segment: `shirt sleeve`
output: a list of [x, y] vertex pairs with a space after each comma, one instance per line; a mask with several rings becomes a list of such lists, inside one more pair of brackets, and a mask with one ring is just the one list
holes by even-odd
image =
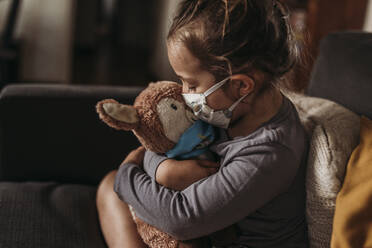
[[247, 149], [226, 164], [216, 173], [193, 184], [182, 191], [174, 191], [158, 184], [140, 168], [133, 164], [125, 164], [121, 166], [116, 176], [114, 188], [120, 198], [132, 206], [139, 218], [180, 240], [187, 240], [206, 235], [222, 229], [237, 222], [264, 205], [281, 193], [287, 190], [295, 176], [299, 163], [287, 147], [276, 143]]
[[160, 163], [169, 158], [166, 157], [166, 156], [158, 154], [148, 150], [146, 150], [143, 163], [144, 170], [151, 178], [155, 179], [157, 177], [155, 177], [158, 166], [159, 168]]

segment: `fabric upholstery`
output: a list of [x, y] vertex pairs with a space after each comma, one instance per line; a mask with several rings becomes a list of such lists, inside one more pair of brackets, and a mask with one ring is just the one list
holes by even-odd
[[342, 184], [348, 159], [351, 153], [358, 143], [359, 125], [359, 119], [358, 115], [343, 107], [331, 101], [319, 98], [292, 94], [288, 96], [294, 103], [299, 113], [302, 122], [311, 138], [306, 177], [306, 190], [307, 196], [306, 209], [306, 213], [308, 225], [308, 231], [311, 248], [321, 248], [330, 247], [333, 219], [337, 193], [339, 192]]
[[337, 197], [336, 203], [336, 207], [333, 225], [332, 242], [331, 248], [335, 248], [372, 247], [372, 210], [371, 212], [372, 201], [372, 121], [363, 117], [361, 120], [360, 143], [351, 155], [343, 185]]
[[51, 247], [88, 248], [101, 248], [106, 247], [99, 226], [95, 201], [96, 188], [92, 186], [88, 186], [67, 184], [29, 182], [25, 183], [1, 182], [0, 187], [0, 247]]
[[107, 98], [114, 98], [124, 104], [132, 104], [135, 98], [142, 89], [134, 87], [90, 87], [66, 85], [18, 84], [20, 85], [9, 85], [0, 94], [0, 181], [53, 181], [75, 183], [97, 184], [107, 172], [119, 166], [129, 151], [140, 145], [132, 132], [117, 131], [109, 127], [99, 119], [95, 106], [98, 101]]
[[329, 35], [321, 41], [320, 51], [311, 74], [311, 79], [307, 90], [307, 94], [312, 96], [324, 98], [334, 101], [344, 106], [360, 115], [365, 115], [372, 120], [372, 103], [371, 99], [372, 85], [372, 72], [371, 68], [372, 62], [372, 33], [360, 32], [342, 32]]

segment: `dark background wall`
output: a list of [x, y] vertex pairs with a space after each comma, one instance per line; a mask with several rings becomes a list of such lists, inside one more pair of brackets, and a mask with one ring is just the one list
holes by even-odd
[[[170, 67], [167, 58], [165, 43], [166, 34], [172, 18], [172, 14], [180, 0], [139, 0], [133, 1], [125, 0], [0, 0], [0, 88], [9, 83], [24, 82], [37, 82], [91, 85], [146, 85], [149, 81], [164, 80], [175, 80], [175, 76]], [[353, 29], [363, 29], [366, 13], [368, 0], [281, 0], [287, 3], [291, 12], [291, 19], [301, 50], [302, 42], [306, 42], [312, 55], [315, 59], [320, 39], [330, 32]], [[13, 18], [13, 31], [8, 44], [3, 43], [4, 31], [9, 23], [11, 6], [16, 2], [20, 3]], [[307, 81], [300, 71], [298, 80]], [[310, 62], [308, 70], [312, 69]]]

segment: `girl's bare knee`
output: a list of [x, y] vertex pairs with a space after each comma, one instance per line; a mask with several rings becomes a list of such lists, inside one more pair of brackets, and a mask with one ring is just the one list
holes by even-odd
[[97, 191], [96, 199], [97, 205], [98, 208], [102, 207], [102, 205], [106, 203], [108, 198], [109, 198], [116, 194], [114, 191], [114, 182], [117, 171], [116, 170], [112, 170], [114, 171], [109, 172], [102, 180], [99, 185]]

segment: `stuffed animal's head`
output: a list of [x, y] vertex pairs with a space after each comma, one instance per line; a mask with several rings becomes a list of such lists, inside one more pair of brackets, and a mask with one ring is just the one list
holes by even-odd
[[136, 99], [133, 106], [121, 104], [113, 99], [108, 99], [98, 102], [96, 108], [99, 115], [102, 120], [111, 127], [120, 130], [133, 131], [143, 146], [147, 149], [157, 153], [164, 153], [172, 149], [178, 141], [182, 134], [194, 123], [196, 119], [192, 112], [185, 103], [182, 96], [182, 87], [177, 83], [165, 81], [154, 83], [150, 83], [148, 87], [141, 92]]

